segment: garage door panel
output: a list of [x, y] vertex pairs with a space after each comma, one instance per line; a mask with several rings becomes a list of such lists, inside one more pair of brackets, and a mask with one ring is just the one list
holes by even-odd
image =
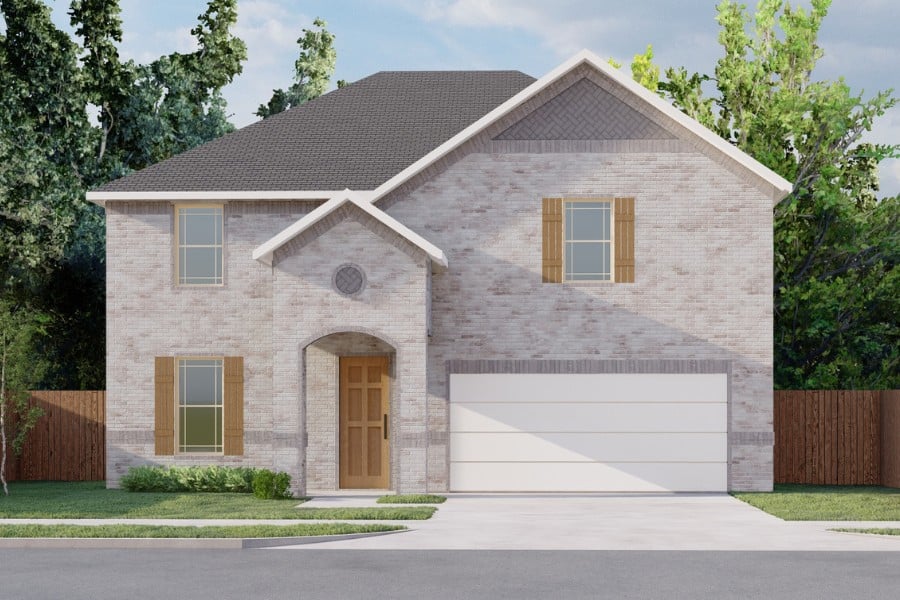
[[450, 433], [450, 461], [470, 462], [636, 462], [724, 462], [727, 458], [727, 433], [546, 433], [540, 434], [519, 432], [515, 433]]
[[451, 463], [450, 475], [453, 491], [465, 492], [602, 492], [721, 491], [727, 488], [727, 471], [725, 463], [482, 463]]
[[450, 406], [450, 426], [452, 432], [514, 432], [519, 431], [542, 432], [715, 432], [724, 433], [726, 429], [727, 406], [723, 403], [715, 404], [562, 404], [460, 403], [453, 401]]
[[723, 374], [453, 374], [450, 379], [451, 393], [455, 400], [465, 402], [510, 402], [514, 403], [533, 402], [650, 402], [659, 403], [706, 402], [715, 403], [722, 402], [727, 394], [727, 376]]
[[723, 491], [727, 489], [727, 395], [727, 374], [485, 374], [451, 374], [450, 379], [450, 488], [454, 491], [564, 492], [611, 491]]

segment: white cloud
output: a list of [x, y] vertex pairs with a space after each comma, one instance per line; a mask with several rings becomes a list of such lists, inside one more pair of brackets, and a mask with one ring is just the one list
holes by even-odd
[[300, 37], [302, 28], [310, 26], [312, 20], [304, 15], [293, 13], [280, 4], [265, 0], [251, 0], [238, 3], [239, 19], [234, 31], [248, 46], [248, 66], [251, 60], [256, 67], [277, 63], [284, 53], [292, 53], [297, 49], [296, 40]]
[[[891, 109], [877, 121], [873, 130], [869, 135], [865, 136], [865, 140], [874, 143], [895, 145], [900, 143], [900, 106]], [[892, 159], [881, 163], [879, 171], [880, 181], [880, 196], [892, 196], [900, 194], [900, 160]]]
[[542, 44], [559, 58], [565, 57], [585, 47], [596, 46], [599, 39], [624, 25], [621, 19], [610, 13], [599, 11], [589, 2], [564, 2], [551, 4], [540, 0], [432, 0], [421, 2], [411, 0], [397, 0], [397, 4], [428, 22], [461, 27], [518, 29], [536, 36]]
[[[301, 35], [301, 29], [312, 26], [312, 19], [303, 14], [291, 10], [282, 3], [274, 0], [240, 0], [238, 4], [238, 21], [232, 32], [247, 44], [248, 59], [244, 62], [242, 74], [223, 90], [234, 125], [242, 127], [258, 119], [253, 113], [259, 105], [268, 101], [273, 89], [289, 85], [293, 71], [293, 63], [299, 51], [296, 41]], [[190, 52], [197, 49], [197, 41], [190, 31], [196, 24], [196, 15], [170, 29], [149, 29], [140, 25], [146, 6], [127, 0], [123, 5], [125, 24], [121, 54], [124, 59], [132, 59], [140, 63], [148, 63], [162, 55], [174, 52]], [[204, 10], [203, 4], [191, 8], [197, 15]]]
[[243, 72], [224, 91], [230, 113], [234, 115], [231, 120], [240, 128], [258, 119], [254, 114], [259, 105], [267, 102], [273, 89], [286, 87], [290, 84], [293, 73], [293, 64], [299, 52], [296, 41], [301, 35], [302, 29], [312, 27], [312, 18], [298, 12], [293, 12], [280, 3], [270, 0], [241, 0], [238, 5], [238, 22], [233, 32], [247, 44], [248, 59], [243, 66]]
[[880, 197], [891, 197], [900, 195], [900, 160], [889, 160], [882, 163], [880, 170]]

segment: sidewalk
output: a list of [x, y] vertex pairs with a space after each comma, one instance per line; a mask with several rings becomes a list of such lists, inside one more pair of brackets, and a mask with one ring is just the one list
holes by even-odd
[[[316, 549], [382, 549], [631, 550], [809, 551], [900, 551], [900, 537], [845, 534], [827, 530], [836, 527], [851, 528], [900, 526], [898, 522], [787, 522], [752, 507], [726, 494], [612, 494], [582, 495], [450, 494], [432, 519], [407, 523], [411, 531], [400, 536], [316, 544]], [[313, 500], [316, 506], [347, 506], [356, 498], [320, 497]]]
[[[0, 519], [0, 524], [78, 524], [83, 525], [126, 524], [192, 526], [323, 523], [386, 524], [404, 525], [410, 529], [401, 535], [385, 535], [331, 540], [305, 539], [292, 544], [287, 540], [282, 548], [393, 549], [617, 550], [812, 551], [900, 551], [900, 537], [851, 534], [827, 531], [834, 528], [900, 528], [898, 521], [825, 521], [821, 522], [783, 521], [724, 494], [620, 495], [493, 495], [451, 494], [431, 519], [426, 521], [191, 519]], [[375, 506], [375, 497], [345, 496], [321, 496], [304, 505], [316, 507], [356, 507]]]

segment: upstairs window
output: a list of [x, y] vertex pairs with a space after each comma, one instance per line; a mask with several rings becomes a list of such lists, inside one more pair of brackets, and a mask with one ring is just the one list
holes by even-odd
[[565, 200], [564, 205], [564, 280], [569, 281], [608, 281], [612, 279], [612, 203], [607, 201], [582, 200]]
[[543, 283], [586, 282], [596, 282], [635, 283], [635, 197], [614, 197], [571, 198], [551, 197], [542, 199], [542, 243], [541, 270]]
[[210, 205], [198, 206], [176, 206], [176, 227], [177, 255], [176, 259], [177, 283], [181, 285], [223, 285], [223, 207], [219, 205]]

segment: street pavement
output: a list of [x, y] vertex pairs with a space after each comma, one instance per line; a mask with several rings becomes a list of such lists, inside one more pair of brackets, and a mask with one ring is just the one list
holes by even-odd
[[596, 599], [762, 599], [893, 598], [900, 587], [900, 571], [895, 553], [832, 552], [459, 551], [364, 551], [330, 550], [294, 552], [263, 550], [15, 550], [0, 550], [0, 600], [134, 600], [167, 598], [232, 600], [407, 599]]

